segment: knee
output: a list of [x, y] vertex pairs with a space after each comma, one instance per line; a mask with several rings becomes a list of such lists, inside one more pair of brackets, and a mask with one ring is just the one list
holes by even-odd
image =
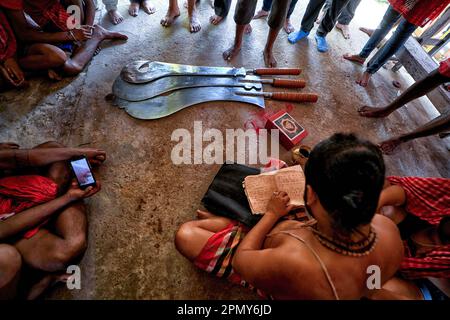
[[16, 248], [12, 246], [8, 245], [3, 245], [3, 243], [0, 247], [0, 288], [3, 287], [9, 283], [17, 276], [21, 269], [22, 263], [22, 259], [20, 254]]
[[86, 251], [87, 247], [87, 241], [86, 237], [83, 233], [82, 235], [77, 236], [67, 240], [65, 244], [61, 250], [54, 252], [54, 256], [53, 259], [55, 263], [58, 267], [55, 269], [63, 269], [70, 263], [75, 259], [79, 257]]
[[176, 233], [175, 238], [175, 245], [178, 251], [184, 255], [185, 250], [186, 246], [190, 243], [194, 236], [195, 221], [191, 221], [184, 223], [181, 225]]
[[67, 59], [66, 53], [62, 50], [54, 46], [50, 46], [52, 47], [47, 47], [44, 49], [44, 53], [47, 57], [49, 63], [52, 67], [53, 68], [58, 68], [64, 65], [68, 58]]

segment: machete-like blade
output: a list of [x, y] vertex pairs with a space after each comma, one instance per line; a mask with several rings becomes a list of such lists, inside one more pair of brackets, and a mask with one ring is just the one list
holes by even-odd
[[231, 77], [239, 76], [243, 77], [247, 74], [245, 68], [208, 67], [204, 66], [196, 66], [166, 63], [155, 61], [154, 62], [139, 60], [140, 61], [135, 61], [128, 64], [122, 69], [121, 74], [122, 79], [131, 83], [145, 83], [169, 76], [181, 76], [185, 75], [198, 76]]
[[112, 91], [115, 96], [122, 99], [135, 102], [149, 99], [174, 91], [187, 88], [210, 87], [238, 87], [247, 90], [255, 90], [262, 91], [262, 83], [253, 83], [245, 82], [246, 79], [253, 81], [261, 79], [257, 76], [246, 76], [245, 78], [225, 77], [189, 76], [181, 76], [173, 77], [171, 76], [158, 79], [149, 83], [135, 84], [124, 81], [121, 77], [117, 77], [113, 85]]
[[234, 93], [235, 88], [225, 87], [218, 87], [214, 88], [205, 87], [201, 88], [191, 88], [175, 91], [171, 94], [164, 96], [160, 96], [150, 99], [142, 101], [134, 102], [127, 101], [116, 97], [114, 100], [114, 104], [119, 107], [125, 109], [128, 114], [135, 118], [145, 120], [159, 119], [170, 115], [183, 109], [197, 104], [214, 101], [232, 101], [246, 103], [255, 105], [261, 108], [265, 108], [264, 98], [260, 97], [241, 96]]

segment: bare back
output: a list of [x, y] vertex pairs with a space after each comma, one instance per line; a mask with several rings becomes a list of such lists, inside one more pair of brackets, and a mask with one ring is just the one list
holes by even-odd
[[[367, 284], [367, 279], [373, 273], [368, 273], [367, 268], [372, 265], [379, 266], [381, 274], [381, 285], [391, 278], [397, 270], [403, 256], [403, 245], [396, 225], [390, 219], [377, 214], [372, 221], [372, 225], [379, 238], [375, 248], [369, 255], [361, 257], [352, 257], [337, 253], [323, 246], [316, 238], [310, 229], [302, 226], [304, 224], [296, 221], [285, 221], [278, 224], [274, 227], [270, 235], [265, 239], [264, 249], [276, 249], [278, 255], [286, 256], [285, 263], [280, 264], [282, 279], [271, 278], [266, 281], [281, 281], [282, 284], [274, 286], [279, 290], [269, 293], [276, 299], [337, 299], [332, 289], [334, 286], [339, 299], [359, 299], [370, 294]], [[292, 236], [283, 232], [290, 232]], [[271, 283], [267, 287], [274, 287]]]

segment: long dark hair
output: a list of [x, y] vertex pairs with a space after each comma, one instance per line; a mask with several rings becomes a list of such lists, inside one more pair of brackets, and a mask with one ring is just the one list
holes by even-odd
[[373, 143], [359, 138], [353, 134], [336, 133], [329, 138], [319, 143], [312, 151], [305, 167], [306, 185], [310, 185], [317, 195], [322, 205], [331, 217], [334, 227], [346, 233], [351, 233], [359, 226], [370, 223], [375, 213], [381, 191], [383, 187], [385, 175], [385, 167], [381, 152]]

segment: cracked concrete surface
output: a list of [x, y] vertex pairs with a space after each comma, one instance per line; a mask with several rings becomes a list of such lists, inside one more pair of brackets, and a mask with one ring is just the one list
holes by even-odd
[[[233, 299], [256, 298], [255, 294], [212, 277], [197, 269], [177, 253], [173, 244], [174, 232], [181, 223], [193, 218], [202, 197], [220, 165], [173, 165], [170, 159], [172, 147], [171, 132], [179, 127], [193, 131], [193, 122], [202, 120], [204, 128], [243, 128], [244, 123], [256, 109], [252, 106], [230, 103], [209, 103], [186, 109], [169, 117], [155, 121], [142, 121], [129, 117], [124, 111], [111, 106], [104, 98], [110, 91], [114, 79], [129, 60], [145, 59], [195, 65], [263, 67], [262, 53], [268, 28], [264, 19], [252, 22], [253, 34], [246, 36], [240, 56], [228, 65], [220, 55], [233, 42], [234, 24], [231, 13], [220, 26], [211, 26], [207, 20], [213, 12], [207, 0], [200, 3], [200, 15], [204, 28], [196, 35], [187, 31], [187, 13], [180, 2], [182, 13], [172, 28], [163, 29], [158, 22], [166, 12], [166, 1], [155, 1], [158, 12], [148, 17], [142, 10], [136, 19], [127, 15], [127, 1], [121, 0], [119, 8], [126, 20], [114, 28], [103, 18], [99, 18], [103, 25], [126, 33], [130, 38], [127, 43], [115, 45], [103, 43], [103, 49], [82, 74], [75, 78], [53, 83], [45, 79], [33, 79], [29, 89], [0, 94], [0, 141], [16, 141], [23, 147], [30, 147], [47, 140], [57, 140], [67, 145], [97, 146], [107, 150], [108, 159], [95, 175], [103, 182], [103, 191], [88, 201], [89, 247], [81, 262], [82, 290], [69, 291], [60, 286], [50, 293], [48, 299]], [[356, 29], [364, 22], [363, 17], [351, 24], [352, 39], [347, 41], [334, 29], [328, 37], [331, 49], [329, 53], [321, 54], [316, 50], [313, 37], [296, 45], [289, 45], [285, 32], [281, 31], [274, 50], [280, 67], [299, 67], [303, 69], [302, 79], [307, 81], [307, 90], [321, 93], [316, 105], [296, 105], [291, 114], [311, 132], [303, 142], [312, 145], [338, 131], [352, 131], [376, 142], [414, 128], [435, 117], [437, 112], [424, 97], [382, 120], [361, 118], [356, 111], [362, 104], [380, 106], [395, 98], [400, 93], [391, 84], [392, 80], [400, 81], [404, 90], [412, 81], [403, 70], [396, 74], [384, 69], [377, 73], [367, 91], [353, 83], [361, 68], [342, 59], [342, 53], [358, 51], [368, 38]], [[445, 141], [430, 136], [402, 146], [396, 154], [385, 157], [389, 174], [450, 177], [450, 165]], [[292, 19], [297, 29], [306, 5], [306, 1], [298, 4]], [[266, 101], [267, 111], [274, 111], [284, 108], [284, 103]], [[289, 153], [283, 149], [280, 153], [282, 159], [289, 160]], [[103, 8], [97, 16], [105, 14]]]

